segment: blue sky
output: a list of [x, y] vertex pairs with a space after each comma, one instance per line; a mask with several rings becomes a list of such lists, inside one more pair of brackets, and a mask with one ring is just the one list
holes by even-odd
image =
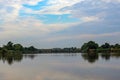
[[67, 47], [81, 47], [82, 44], [87, 41], [92, 40], [97, 42], [100, 44], [107, 42], [112, 43], [110, 44], [120, 43], [120, 0], [8, 0], [0, 0], [0, 42], [1, 46], [9, 41], [11, 41], [15, 43], [20, 43], [24, 45], [24, 46], [28, 46], [32, 45], [38, 48], [47, 48], [62, 47], [60, 48]]

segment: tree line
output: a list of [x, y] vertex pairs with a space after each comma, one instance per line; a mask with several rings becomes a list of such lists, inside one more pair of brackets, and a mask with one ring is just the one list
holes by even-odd
[[110, 45], [109, 43], [105, 43], [101, 45], [100, 45], [97, 43], [93, 41], [89, 41], [89, 42], [83, 44], [81, 48], [81, 52], [120, 52], [120, 44], [118, 44]]
[[10, 53], [8, 54], [13, 53], [25, 53], [23, 54], [28, 53], [28, 54], [31, 53], [77, 53], [81, 52], [85, 53], [92, 52], [120, 52], [120, 44], [118, 44], [110, 45], [109, 43], [105, 43], [101, 45], [100, 45], [94, 41], [90, 41], [86, 43], [84, 43], [81, 47], [81, 48], [72, 47], [68, 48], [59, 48], [45, 49], [38, 49], [33, 46], [25, 47], [24, 47], [20, 44], [14, 44], [13, 42], [9, 41], [5, 46], [4, 44], [1, 48], [0, 46], [0, 53], [5, 54], [6, 53]]
[[60, 48], [46, 49], [38, 49], [33, 46], [28, 47], [24, 47], [20, 44], [14, 44], [13, 42], [9, 41], [5, 46], [4, 44], [1, 48], [0, 46], [0, 53], [4, 53], [2, 54], [7, 53], [18, 53], [29, 54], [33, 53], [31, 54], [36, 53], [75, 53], [80, 52], [80, 48], [73, 47], [67, 48]]
[[34, 46], [26, 47], [24, 47], [20, 44], [15, 44], [10, 41], [5, 45], [2, 46], [4, 47], [0, 47], [0, 53], [4, 53], [2, 54], [7, 53], [33, 53], [37, 52], [38, 48], [37, 50]]

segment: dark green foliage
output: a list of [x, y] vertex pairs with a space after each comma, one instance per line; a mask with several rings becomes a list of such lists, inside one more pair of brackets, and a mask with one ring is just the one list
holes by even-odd
[[38, 53], [40, 51], [33, 46], [29, 46], [31, 47], [24, 47], [23, 49], [23, 53], [29, 54], [30, 53]]
[[72, 47], [68, 48], [60, 48], [46, 49], [37, 49], [33, 46], [28, 47], [24, 47], [20, 44], [13, 44], [10, 40], [7, 44], [2, 47], [0, 47], [0, 53], [4, 54], [9, 53], [29, 53], [27, 54], [34, 53], [77, 53], [82, 52], [87, 53], [88, 52], [92, 53], [97, 52], [106, 52], [104, 53], [113, 52], [120, 52], [120, 45], [119, 44], [111, 45], [108, 43], [106, 43], [102, 45], [99, 47], [99, 46], [96, 42], [92, 41], [90, 41], [86, 43], [83, 44], [81, 48]]
[[113, 47], [118, 49], [119, 47], [120, 49], [120, 45], [119, 44], [115, 44]]
[[102, 52], [106, 53], [115, 52], [120, 52], [120, 45], [119, 44], [111, 45], [108, 43], [106, 43], [102, 45], [99, 47], [99, 45], [93, 41], [89, 41], [88, 43], [84, 43], [81, 48], [81, 51], [85, 53], [88, 52], [93, 52], [91, 53], [98, 52]]
[[98, 48], [98, 44], [93, 41], [89, 41], [88, 43], [84, 43], [82, 47], [81, 48], [82, 53], [83, 52], [87, 52], [91, 50], [94, 50]]
[[109, 49], [111, 47], [109, 43], [104, 43], [106, 44], [101, 45], [101, 48], [105, 49]]
[[20, 44], [14, 44], [13, 47], [14, 50], [17, 51], [22, 51], [23, 50], [23, 46]]
[[20, 44], [13, 44], [10, 40], [7, 44], [0, 48], [0, 53], [4, 54], [9, 53], [7, 54], [14, 53], [33, 53], [38, 51], [38, 49], [37, 49], [33, 46], [28, 47], [24, 47]]
[[10, 40], [10, 42], [8, 42], [6, 46], [8, 50], [12, 50], [13, 48], [13, 44]]
[[59, 48], [47, 49], [39, 49], [39, 53], [79, 53], [80, 52], [80, 48], [72, 47], [70, 48]]
[[27, 48], [29, 49], [27, 50], [31, 51], [35, 51], [37, 49], [33, 46], [31, 46]]

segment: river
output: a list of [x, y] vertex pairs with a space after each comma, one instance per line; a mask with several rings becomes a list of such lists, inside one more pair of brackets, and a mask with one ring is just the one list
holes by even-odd
[[32, 55], [30, 54], [24, 55], [20, 57], [16, 58], [8, 58], [10, 59], [0, 57], [0, 80], [119, 80], [120, 78], [120, 55], [101, 55], [103, 54], [95, 55], [91, 55], [79, 53], [72, 53], [70, 54], [66, 53], [63, 53], [59, 54], [36, 54]]

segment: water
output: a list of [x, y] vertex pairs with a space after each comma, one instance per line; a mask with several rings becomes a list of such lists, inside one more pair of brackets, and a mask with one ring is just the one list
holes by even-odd
[[83, 55], [80, 54], [82, 53], [76, 53], [72, 54], [41, 54], [29, 55], [25, 55], [15, 58], [8, 58], [10, 59], [4, 58], [0, 58], [0, 80], [119, 80], [120, 78], [120, 56], [118, 55], [105, 55], [99, 54], [103, 56], [96, 55], [92, 55], [92, 56], [87, 54]]

